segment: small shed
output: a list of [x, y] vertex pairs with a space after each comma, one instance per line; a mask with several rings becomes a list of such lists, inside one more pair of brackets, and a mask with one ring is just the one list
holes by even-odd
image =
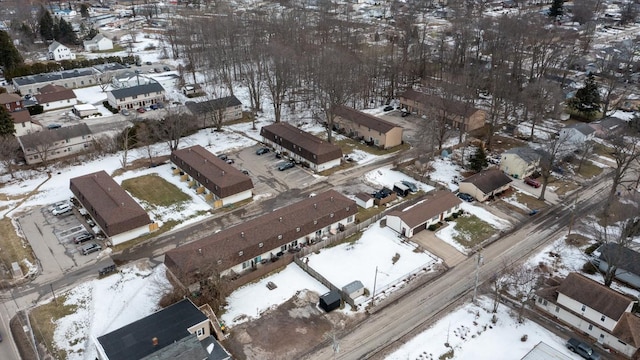
[[354, 299], [360, 296], [364, 295], [364, 286], [361, 281], [357, 280], [345, 285], [342, 289], [343, 293], [348, 296], [352, 299]]
[[407, 186], [400, 182], [396, 182], [394, 185], [393, 190], [397, 195], [401, 197], [405, 197], [410, 193], [410, 189]]
[[361, 207], [367, 209], [373, 207], [374, 203], [374, 198], [369, 194], [362, 192], [361, 192], [357, 194], [356, 193], [355, 198], [356, 204]]
[[321, 296], [319, 300], [319, 304], [320, 308], [321, 308], [327, 312], [334, 310], [340, 307], [341, 303], [341, 297], [339, 291], [333, 290]]
[[90, 104], [78, 104], [73, 106], [72, 112], [81, 118], [87, 117], [93, 115], [97, 113], [100, 113], [98, 109], [94, 106]]

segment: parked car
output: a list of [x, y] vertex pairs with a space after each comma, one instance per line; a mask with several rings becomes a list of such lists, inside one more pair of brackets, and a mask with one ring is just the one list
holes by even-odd
[[224, 154], [221, 154], [217, 155], [218, 158], [224, 161], [226, 161], [228, 159], [228, 155]]
[[585, 343], [579, 340], [574, 338], [570, 338], [566, 344], [567, 348], [573, 352], [576, 353], [585, 359], [592, 360], [598, 360], [602, 357], [598, 353], [594, 351], [592, 347]]
[[390, 105], [386, 106], [385, 106], [383, 110], [384, 111], [386, 112], [394, 110], [394, 107]]
[[163, 103], [159, 102], [160, 103], [155, 104], [158, 108], [159, 109], [163, 109], [164, 107]]
[[57, 208], [66, 204], [68, 204], [67, 201], [63, 201], [59, 202], [56, 202], [53, 206], [49, 207], [49, 211], [52, 212]]
[[152, 62], [148, 61], [147, 60], [146, 65], [152, 65]]
[[241, 172], [246, 175], [248, 176], [249, 175], [249, 171], [245, 169], [242, 169]]
[[170, 67], [166, 65], [164, 67], [163, 65], [163, 70], [166, 71], [171, 71]]
[[121, 114], [125, 116], [129, 116], [130, 114], [130, 112], [126, 109], [122, 109], [120, 112]]
[[473, 196], [469, 195], [471, 194], [463, 193], [459, 193], [458, 192], [457, 197], [464, 201], [469, 202], [473, 202], [474, 200]]
[[57, 124], [53, 123], [55, 124], [50, 124], [46, 126], [48, 130], [49, 129], [57, 129], [62, 127], [62, 125], [58, 124]]
[[279, 171], [284, 171], [288, 169], [292, 168], [296, 165], [292, 162], [285, 162], [283, 163], [282, 163], [277, 167]]
[[401, 183], [409, 188], [412, 193], [414, 193], [418, 191], [417, 185], [414, 183], [406, 180], [402, 180]]
[[156, 73], [160, 73], [161, 72], [160, 68], [156, 68], [158, 67], [154, 68], [154, 72]]
[[404, 111], [404, 109], [401, 113], [401, 116], [404, 117], [408, 116], [410, 113], [408, 111]]
[[233, 159], [229, 158], [228, 158], [225, 160], [227, 164], [234, 164], [235, 162]]
[[66, 203], [56, 207], [52, 212], [53, 215], [60, 215], [71, 211], [72, 209], [70, 204]]
[[144, 107], [144, 110], [146, 111], [150, 111], [153, 109], [151, 107], [147, 105], [147, 106]]
[[139, 113], [144, 113], [147, 111], [143, 108], [145, 107], [140, 107], [135, 110]]
[[152, 110], [156, 110], [160, 108], [158, 106], [157, 104], [154, 104], [150, 105], [150, 107]]
[[530, 177], [528, 177], [524, 179], [524, 182], [529, 185], [535, 188], [538, 188], [542, 185], [538, 181]]
[[533, 216], [539, 213], [539, 210], [537, 209], [533, 209], [535, 210], [531, 210], [529, 213], [530, 216]]
[[256, 155], [260, 155], [265, 154], [270, 152], [270, 149], [265, 147], [263, 147], [256, 150]]
[[88, 232], [85, 232], [75, 237], [74, 238], [74, 242], [75, 244], [79, 244], [93, 239], [94, 237], [94, 235]]
[[92, 244], [87, 244], [81, 247], [80, 251], [82, 254], [83, 255], [87, 255], [91, 253], [99, 251], [102, 249], [101, 246], [95, 243], [90, 243]]

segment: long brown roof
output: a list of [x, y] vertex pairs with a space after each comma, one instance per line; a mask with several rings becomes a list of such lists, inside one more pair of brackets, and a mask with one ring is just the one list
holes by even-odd
[[173, 151], [171, 155], [172, 162], [209, 190], [221, 198], [224, 198], [253, 188], [253, 184], [251, 178], [244, 174], [234, 167], [222, 160], [198, 144], [190, 147]]
[[570, 273], [564, 280], [558, 288], [558, 292], [587, 306], [617, 321], [622, 315], [633, 300], [620, 293], [609, 288], [595, 281], [577, 273]]
[[402, 93], [399, 97], [415, 101], [423, 105], [444, 110], [448, 113], [466, 117], [467, 118], [480, 110], [474, 107], [468, 105], [460, 101], [442, 98], [438, 96], [427, 94], [410, 89]]
[[32, 121], [32, 119], [28, 110], [24, 109], [22, 110], [10, 113], [14, 123], [24, 123]]
[[471, 183], [474, 185], [484, 193], [487, 194], [508, 184], [512, 182], [511, 178], [498, 169], [491, 169], [482, 171], [467, 178], [461, 182], [466, 182]]
[[405, 223], [412, 228], [414, 228], [426, 222], [430, 219], [440, 214], [453, 208], [461, 203], [461, 200], [456, 197], [458, 196], [447, 190], [441, 190], [427, 194], [418, 202], [412, 205], [406, 206], [391, 212], [387, 216], [397, 216]]
[[0, 104], [6, 104], [10, 103], [19, 102], [22, 100], [20, 96], [16, 94], [12, 93], [0, 93]]
[[55, 129], [44, 129], [41, 131], [20, 136], [18, 139], [25, 149], [34, 149], [45, 144], [52, 144], [61, 141], [80, 137], [87, 136], [92, 134], [86, 123], [80, 123], [75, 125], [63, 127]]
[[40, 89], [40, 94], [34, 96], [40, 104], [63, 100], [72, 99], [77, 98], [73, 90], [65, 88], [61, 86], [53, 85], [47, 85]]
[[94, 218], [102, 228], [106, 235], [113, 236], [152, 223], [146, 211], [119, 185], [104, 171], [97, 172], [70, 179], [70, 187], [75, 196], [85, 208]]
[[330, 190], [290, 205], [273, 211], [261, 216], [226, 229], [205, 238], [169, 251], [165, 255], [165, 264], [178, 276], [191, 273], [208, 266], [218, 264], [219, 270], [223, 271], [243, 262], [250, 260], [270, 249], [275, 249], [307, 234], [311, 234], [332, 224], [356, 214], [358, 211], [356, 203], [334, 190]]
[[637, 348], [640, 347], [640, 318], [633, 313], [625, 312], [611, 333], [617, 338], [632, 346]]
[[279, 144], [293, 153], [297, 154], [315, 164], [322, 164], [332, 160], [338, 159], [342, 157], [342, 152], [340, 147], [323, 140], [311, 134], [301, 130], [287, 123], [280, 122], [261, 127], [261, 135], [273, 142]]
[[333, 111], [334, 115], [361, 125], [382, 133], [386, 133], [396, 128], [401, 128], [399, 126], [375, 116], [368, 114], [346, 106], [341, 105], [334, 108]]

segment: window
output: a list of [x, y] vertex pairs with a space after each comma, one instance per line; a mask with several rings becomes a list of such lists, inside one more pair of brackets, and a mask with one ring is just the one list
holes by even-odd
[[588, 330], [592, 330], [593, 329], [593, 325], [591, 323], [588, 327]]
[[250, 261], [246, 261], [242, 263], [242, 269], [246, 269], [250, 267], [251, 266]]
[[259, 243], [258, 247], [259, 245], [259, 248], [261, 248], [265, 245], [262, 243], [263, 242]]
[[201, 336], [204, 335], [204, 329], [202, 328], [198, 328], [197, 331], [197, 333], [196, 333], [199, 338]]
[[278, 239], [281, 240], [282, 239], [282, 235], [280, 235], [282, 234], [278, 235]]
[[286, 245], [282, 245], [284, 246], [281, 246], [280, 250], [284, 252], [285, 251], [287, 250], [287, 246]]
[[560, 307], [556, 306], [555, 311], [557, 314], [559, 312], [559, 308]]
[[347, 222], [349, 222], [349, 223], [354, 221], [354, 216], [352, 215], [353, 216], [349, 216]]
[[300, 232], [301, 229], [299, 228], [301, 227], [297, 227], [296, 230], [296, 232]]
[[582, 305], [581, 311], [585, 312], [584, 311], [586, 310], [586, 306], [584, 305]]
[[243, 256], [243, 251], [239, 251], [238, 255], [241, 256]]
[[601, 321], [604, 322], [605, 321], [605, 317], [603, 314], [601, 317]]

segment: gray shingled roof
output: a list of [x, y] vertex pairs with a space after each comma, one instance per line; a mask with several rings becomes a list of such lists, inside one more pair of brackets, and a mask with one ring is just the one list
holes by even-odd
[[126, 99], [124, 98], [145, 94], [149, 94], [159, 92], [163, 93], [165, 91], [163, 87], [158, 83], [147, 83], [149, 84], [140, 85], [127, 88], [112, 90], [111, 92], [116, 99]]
[[400, 97], [418, 102], [422, 105], [444, 110], [451, 114], [462, 116], [466, 118], [481, 110], [457, 100], [447, 99], [437, 96], [416, 91], [417, 90], [410, 89], [399, 95]]
[[522, 147], [518, 147], [512, 148], [504, 152], [506, 154], [514, 154], [518, 156], [522, 159], [528, 162], [536, 161], [537, 160], [541, 157], [539, 153], [534, 149], [530, 147], [526, 146]]
[[89, 76], [95, 74], [96, 70], [92, 68], [82, 68], [76, 69], [63, 71], [31, 75], [21, 77], [13, 78], [13, 81], [20, 86], [39, 83], [51, 82], [63, 79], [69, 79], [82, 76]]
[[564, 128], [569, 129], [575, 129], [585, 135], [588, 135], [595, 132], [595, 129], [587, 124], [583, 123], [575, 123]]
[[225, 97], [201, 102], [188, 101], [184, 105], [195, 115], [199, 115], [207, 113], [213, 111], [237, 106], [243, 104], [233, 95]]
[[482, 171], [467, 178], [461, 181], [464, 182], [471, 183], [474, 185], [485, 194], [488, 194], [495, 190], [500, 188], [512, 182], [511, 178], [498, 169], [491, 169]]
[[338, 116], [344, 119], [367, 127], [374, 130], [385, 134], [395, 128], [401, 128], [399, 126], [375, 116], [368, 114], [346, 106], [342, 105], [334, 108], [333, 111], [334, 115]]
[[28, 149], [29, 148], [33, 149], [40, 145], [45, 141], [49, 143], [52, 143], [73, 138], [89, 135], [92, 133], [89, 128], [84, 122], [79, 124], [55, 129], [49, 129], [45, 128], [41, 131], [21, 136], [18, 138], [23, 147]]
[[615, 243], [606, 243], [599, 247], [598, 251], [600, 252], [599, 259], [603, 260], [609, 263], [615, 262], [617, 267], [636, 275], [640, 275], [640, 254], [636, 251]]

